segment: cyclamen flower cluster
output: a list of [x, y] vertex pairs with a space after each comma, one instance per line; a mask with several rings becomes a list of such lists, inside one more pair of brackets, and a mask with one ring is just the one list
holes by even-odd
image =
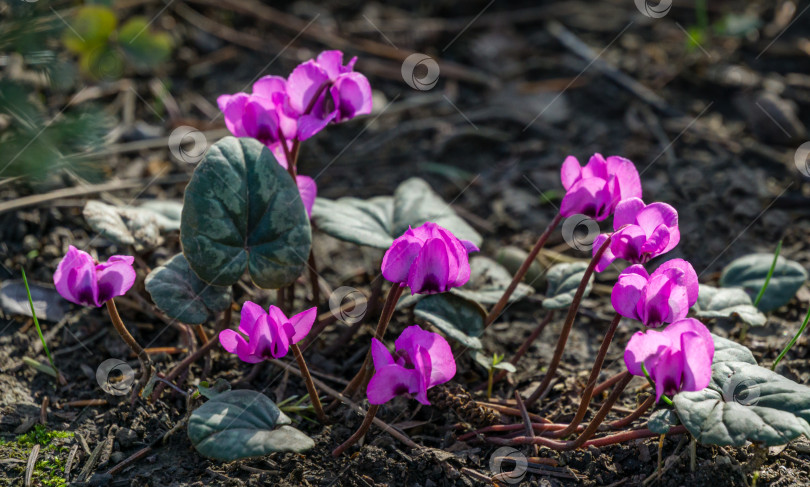
[[[697, 301], [699, 288], [697, 276], [691, 264], [681, 259], [674, 259], [661, 265], [650, 275], [642, 264], [673, 249], [680, 241], [677, 211], [670, 205], [660, 202], [645, 204], [641, 198], [642, 192], [638, 173], [631, 161], [615, 156], [604, 158], [596, 153], [584, 168], [570, 155], [561, 169], [561, 179], [566, 192], [560, 211], [563, 217], [581, 213], [600, 222], [613, 214], [614, 233], [595, 268], [598, 273], [604, 270], [615, 260], [621, 258], [634, 264], [621, 273], [611, 295], [612, 304], [619, 315], [637, 320], [654, 329], [670, 323], [663, 331], [650, 330], [636, 333], [625, 348], [625, 364], [632, 375], [645, 376], [642, 364], [656, 385], [656, 400], [664, 394], [701, 390], [710, 383], [714, 346], [711, 335], [700, 321], [686, 317], [689, 310]], [[603, 234], [594, 239], [593, 253], [594, 258], [610, 236]]]
[[55, 286], [58, 293], [67, 300], [79, 305], [99, 307], [112, 298], [123, 295], [133, 286], [136, 278], [136, 273], [133, 267], [134, 257], [118, 255], [111, 256], [106, 263], [97, 263], [90, 254], [70, 245], [68, 251], [60, 262], [53, 276]]
[[[217, 102], [224, 116], [227, 129], [236, 137], [249, 137], [257, 139], [269, 148], [279, 163], [286, 169], [290, 163], [295, 166], [296, 144], [313, 136], [329, 124], [344, 122], [358, 115], [371, 113], [372, 97], [370, 85], [365, 75], [352, 71], [357, 58], [353, 58], [343, 66], [343, 52], [335, 50], [322, 52], [315, 60], [306, 61], [295, 68], [287, 79], [277, 76], [264, 76], [253, 84], [252, 93], [225, 94], [218, 97]], [[314, 179], [300, 175], [295, 178], [305, 206], [310, 215], [317, 191]]]

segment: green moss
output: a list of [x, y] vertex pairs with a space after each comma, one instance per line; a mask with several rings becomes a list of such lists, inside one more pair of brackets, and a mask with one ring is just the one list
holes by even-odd
[[[63, 431], [50, 431], [45, 427], [38, 424], [32, 430], [25, 434], [17, 436], [16, 440], [0, 440], [0, 458], [13, 458], [21, 461], [16, 468], [21, 476], [25, 474], [25, 466], [34, 444], [40, 445], [40, 452], [38, 460], [35, 465], [33, 477], [38, 485], [49, 487], [65, 487], [67, 484], [64, 478], [65, 463], [69, 449], [62, 442], [53, 440], [73, 438], [74, 433]], [[4, 485], [0, 480], [0, 486]]]

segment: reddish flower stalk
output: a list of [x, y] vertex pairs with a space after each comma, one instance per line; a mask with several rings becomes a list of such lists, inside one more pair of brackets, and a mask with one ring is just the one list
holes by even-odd
[[559, 441], [542, 437], [536, 437], [532, 438], [525, 436], [509, 439], [493, 438], [487, 439], [491, 442], [498, 444], [511, 446], [529, 444], [537, 444], [557, 450], [572, 450], [582, 447], [597, 431], [599, 427], [620, 396], [627, 385], [633, 377], [629, 372], [625, 372], [623, 376], [607, 400], [602, 406], [594, 418], [580, 435], [575, 440], [569, 441]]
[[[480, 435], [487, 433], [495, 433], [521, 431], [525, 429], [524, 424], [510, 424], [508, 425], [494, 425], [485, 427], [462, 435], [457, 438], [460, 441], [465, 441]], [[534, 423], [533, 421], [532, 426], [533, 430], [537, 433], [542, 433], [550, 431], [556, 431], [566, 427], [566, 424], [556, 423]]]
[[106, 306], [112, 322], [116, 330], [134, 354], [138, 357], [142, 370], [142, 374], [138, 384], [132, 391], [131, 402], [133, 402], [140, 392], [148, 383], [152, 372], [152, 362], [147, 352], [141, 347], [130, 333], [124, 324], [118, 312], [113, 299], [106, 300]]
[[347, 440], [332, 452], [332, 457], [337, 457], [339, 456], [363, 437], [368, 431], [380, 406], [375, 404], [369, 406], [363, 422], [356, 432]]
[[318, 393], [300, 349], [297, 344], [291, 344], [290, 347], [298, 364], [299, 369], [303, 378], [310, 397], [310, 401], [320, 422], [326, 425], [327, 419], [322, 407]]
[[622, 316], [617, 313], [611, 322], [598, 352], [586, 387], [583, 392], [577, 412], [568, 427], [556, 433], [554, 437], [564, 437], [574, 432], [576, 428], [584, 418], [587, 412], [598, 377], [611, 342]]
[[527, 407], [534, 403], [543, 393], [549, 386], [554, 377], [562, 357], [563, 352], [581, 301], [590, 278], [594, 271], [595, 267], [610, 244], [613, 235], [609, 235], [595, 254], [588, 265], [573, 299], [564, 324], [551, 362], [548, 367], [547, 373], [542, 382], [532, 394], [526, 402]]
[[655, 395], [650, 395], [637, 409], [624, 418], [612, 422], [607, 424], [607, 427], [611, 429], [619, 429], [624, 428], [643, 415], [651, 406], [655, 404]]
[[614, 385], [620, 380], [623, 375], [623, 371], [614, 375], [607, 379], [602, 383], [596, 386], [593, 392], [593, 396], [598, 396], [602, 394], [606, 390]]
[[[645, 428], [643, 429], [633, 430], [587, 441], [582, 446], [587, 447], [591, 446], [600, 447], [634, 440], [661, 436], [657, 433], [653, 432]], [[687, 431], [684, 425], [679, 425], [671, 428], [666, 434], [667, 436], [686, 433]]]
[[531, 265], [535, 260], [539, 252], [544, 246], [550, 235], [558, 225], [562, 219], [562, 215], [558, 213], [551, 222], [543, 233], [538, 239], [531, 251], [523, 263], [514, 276], [511, 282], [500, 299], [489, 312], [484, 321], [484, 329], [491, 325], [504, 309], [507, 303], [509, 298], [522, 280]]
[[[374, 337], [381, 341], [384, 336], [391, 318], [404, 289], [405, 287], [395, 284], [390, 289], [385, 302], [375, 333]], [[349, 397], [355, 393], [361, 386], [365, 385], [370, 378], [373, 365], [371, 358], [371, 349], [369, 349], [362, 367], [346, 387], [342, 394]]]

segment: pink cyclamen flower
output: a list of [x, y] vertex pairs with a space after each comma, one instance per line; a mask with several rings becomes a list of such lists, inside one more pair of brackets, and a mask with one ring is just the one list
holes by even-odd
[[710, 383], [712, 371], [711, 366], [715, 349], [711, 335], [705, 325], [693, 318], [686, 318], [673, 323], [662, 331], [652, 330], [636, 333], [631, 337], [624, 354], [625, 363], [629, 372], [634, 375], [644, 377], [642, 363], [655, 384], [657, 401], [664, 394], [674, 394], [681, 391], [698, 391], [704, 389]]
[[92, 256], [70, 245], [67, 253], [59, 264], [53, 276], [56, 289], [61, 296], [74, 303], [81, 305], [99, 307], [111, 298], [123, 295], [132, 287], [136, 278], [136, 273], [133, 267], [134, 257], [130, 256], [118, 255], [111, 256], [106, 263], [96, 263]]
[[432, 222], [427, 222], [416, 229], [410, 228], [400, 237], [395, 240], [385, 254], [381, 266], [383, 276], [389, 281], [411, 287], [411, 294], [431, 294], [444, 292], [451, 288], [464, 285], [470, 277], [468, 253], [480, 250], [472, 242], [459, 239], [448, 230]]
[[423, 330], [417, 324], [404, 329], [395, 342], [395, 352], [393, 356], [384, 344], [375, 338], [372, 338], [372, 356], [375, 369], [375, 373], [368, 384], [366, 393], [370, 404], [383, 404], [398, 395], [411, 394], [422, 404], [429, 405], [427, 389], [446, 382], [453, 378], [456, 372], [455, 360], [449, 345], [441, 335]]
[[[663, 254], [671, 250], [679, 243], [680, 237], [677, 211], [669, 204], [658, 202], [647, 205], [639, 198], [630, 198], [619, 203], [615, 210], [613, 227], [616, 230], [610, 243], [596, 267], [596, 272], [601, 272], [605, 269], [617, 258], [622, 258], [634, 264], [643, 264], [655, 257]], [[596, 237], [593, 243], [593, 250], [594, 256], [608, 237], [603, 234]]]
[[685, 318], [690, 308], [697, 302], [699, 287], [697, 275], [690, 263], [682, 259], [673, 259], [661, 265], [650, 275], [642, 265], [633, 265], [622, 272], [612, 290], [611, 299], [614, 309], [622, 316], [641, 321], [645, 326], [655, 328], [664, 323], [670, 323]]
[[220, 344], [229, 352], [237, 354], [240, 360], [249, 363], [257, 363], [269, 358], [282, 358], [287, 354], [291, 345], [300, 342], [309, 332], [317, 315], [317, 311], [314, 307], [288, 318], [284, 314], [278, 307], [271, 305], [266, 313], [262, 307], [255, 303], [248, 301], [242, 306], [240, 324], [238, 328], [240, 333], [230, 329], [223, 330], [219, 335]]
[[628, 198], [641, 197], [642, 191], [639, 175], [633, 163], [627, 159], [617, 156], [610, 156], [606, 159], [599, 153], [593, 155], [585, 166], [581, 167], [575, 156], [568, 156], [562, 165], [561, 174], [561, 180], [566, 193], [562, 200], [560, 212], [563, 217], [569, 217], [578, 214], [583, 214], [597, 221], [602, 221], [611, 215], [619, 202]]

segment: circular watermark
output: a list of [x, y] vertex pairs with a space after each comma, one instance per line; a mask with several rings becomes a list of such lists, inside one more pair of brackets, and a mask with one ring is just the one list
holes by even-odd
[[433, 88], [438, 82], [440, 71], [438, 63], [428, 55], [421, 53], [414, 53], [407, 57], [403, 62], [401, 68], [401, 75], [406, 84], [416, 90], [423, 91], [427, 91]]
[[100, 387], [107, 393], [113, 395], [126, 395], [131, 389], [135, 380], [135, 376], [132, 368], [124, 361], [112, 358], [106, 360], [100, 364], [96, 371], [96, 379]]
[[760, 396], [760, 384], [754, 380], [745, 377], [741, 374], [737, 374], [736, 372], [732, 372], [722, 389], [724, 402], [735, 402], [744, 406], [753, 406], [757, 404]]
[[329, 298], [329, 306], [332, 314], [341, 321], [348, 324], [353, 324], [362, 320], [366, 312], [367, 306], [367, 298], [362, 292], [355, 288], [347, 286], [343, 286], [334, 290]]
[[178, 160], [191, 164], [196, 164], [203, 158], [208, 145], [206, 137], [201, 131], [196, 128], [188, 126], [179, 126], [173, 130], [168, 139], [168, 146], [173, 156]]
[[600, 233], [599, 224], [591, 218], [582, 214], [577, 214], [566, 219], [563, 223], [561, 231], [564, 239], [569, 246], [577, 250], [584, 251], [588, 251], [592, 250], [594, 241]]
[[805, 176], [810, 177], [810, 142], [805, 142], [798, 147], [794, 155], [794, 162], [798, 170]]
[[646, 0], [634, 0], [636, 6], [640, 13], [650, 18], [662, 18], [668, 14], [672, 6], [672, 0], [661, 0], [657, 2]]
[[[506, 446], [499, 448], [492, 453], [489, 460], [489, 470], [495, 474], [493, 480], [504, 482], [508, 484], [516, 484], [522, 481], [526, 474], [528, 467], [528, 462], [526, 456], [518, 450], [512, 447]], [[509, 470], [513, 463], [513, 468]]]

